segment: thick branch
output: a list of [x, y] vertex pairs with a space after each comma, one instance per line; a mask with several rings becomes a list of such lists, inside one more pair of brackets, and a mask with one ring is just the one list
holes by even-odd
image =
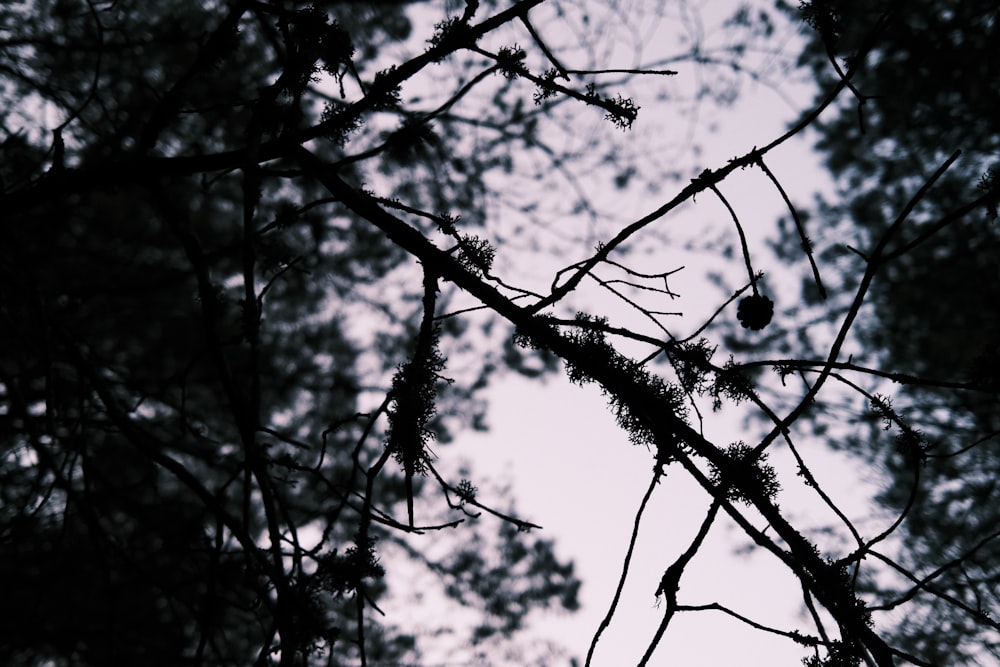
[[[665, 411], [662, 402], [632, 376], [618, 372], [590, 357], [573, 342], [533, 315], [533, 311], [518, 306], [468, 271], [454, 258], [435, 246], [418, 231], [381, 208], [373, 197], [350, 186], [305, 148], [299, 148], [294, 156], [306, 172], [317, 179], [348, 208], [380, 229], [395, 243], [446, 279], [472, 294], [492, 310], [514, 324], [523, 335], [581, 369], [630, 410], [663, 443], [671, 442], [678, 436], [685, 446], [670, 452], [702, 486], [718, 500], [726, 492], [714, 486], [696, 465], [688, 452], [707, 460], [728, 479], [733, 478], [740, 490], [764, 517], [789, 548], [786, 552], [768, 539], [762, 544], [794, 571], [851, 637], [864, 644], [874, 657], [879, 667], [892, 667], [893, 651], [868, 625], [858, 600], [836, 575], [836, 569], [822, 558], [812, 544], [787, 522], [774, 502], [756, 487], [742, 484], [736, 475], [727, 475], [733, 465], [723, 452], [675, 414]], [[743, 527], [747, 522], [729, 502], [722, 505]]]

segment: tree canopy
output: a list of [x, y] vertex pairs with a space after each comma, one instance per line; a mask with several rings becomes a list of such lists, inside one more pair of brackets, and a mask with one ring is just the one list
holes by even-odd
[[[1000, 130], [998, 123], [998, 11], [991, 2], [925, 2], [899, 3], [812, 2], [812, 19], [818, 28], [802, 59], [827, 86], [837, 80], [830, 58], [848, 65], [881, 12], [893, 12], [852, 83], [854, 92], [815, 124], [819, 147], [840, 188], [835, 196], [821, 200], [815, 214], [823, 221], [822, 242], [852, 238], [852, 243], [871, 244], [888, 229], [924, 178], [958, 149], [962, 153], [913, 208], [890, 257], [869, 290], [870, 311], [854, 329], [873, 363], [914, 380], [870, 396], [870, 425], [829, 441], [887, 469], [880, 500], [890, 509], [908, 515], [899, 530], [898, 561], [921, 578], [914, 605], [895, 631], [898, 640], [934, 664], [977, 664], [985, 656], [998, 657], [1000, 638], [992, 621], [1000, 614], [1000, 543], [997, 536], [1000, 412], [997, 400], [997, 372], [1000, 361], [1000, 238], [995, 195], [981, 200], [978, 210], [963, 210], [970, 199], [997, 189]], [[921, 463], [917, 470], [877, 432], [890, 425], [899, 428], [899, 445], [919, 448]], [[880, 592], [910, 589], [912, 581], [872, 579], [865, 585]], [[854, 286], [858, 276], [848, 273], [841, 280]], [[846, 251], [831, 244], [827, 257]], [[802, 296], [815, 299], [815, 290], [807, 286]], [[793, 256], [797, 249], [785, 246], [785, 256]]]
[[[996, 177], [983, 176], [979, 193], [953, 175], [952, 136], [919, 126], [940, 152], [898, 163], [879, 146], [857, 155], [831, 151], [859, 190], [884, 170], [895, 197], [878, 200], [885, 222], [813, 245], [771, 158], [812, 127], [835, 138], [822, 110], [864, 102], [866, 131], [901, 145], [894, 116], [867, 112], [880, 88], [899, 78], [878, 68], [911, 31], [896, 3], [862, 9], [818, 1], [801, 7], [824, 47], [815, 67], [821, 99], [778, 138], [749, 137], [732, 159], [688, 172], [670, 157], [692, 147], [691, 127], [666, 135], [668, 108], [697, 126], [699, 101], [731, 102], [743, 80], [763, 78], [750, 56], [768, 49], [779, 17], [743, 6], [725, 19], [715, 44], [688, 3], [634, 9], [548, 0], [386, 3], [264, 1], [39, 0], [0, 7], [0, 273], [0, 575], [3, 586], [0, 658], [12, 665], [387, 665], [419, 662], [427, 640], [449, 642], [455, 660], [551, 664], [554, 656], [512, 643], [536, 610], [577, 608], [580, 581], [530, 515], [475, 470], [446, 465], [446, 444], [466, 428], [484, 428], [485, 388], [502, 371], [538, 378], [564, 371], [573, 383], [598, 385], [628, 439], [650, 452], [650, 478], [620, 576], [624, 583], [646, 502], [669, 470], [690, 476], [705, 492], [690, 505], [705, 520], [654, 587], [663, 620], [645, 648], [613, 660], [648, 664], [676, 614], [719, 611], [802, 646], [805, 665], [937, 664], [941, 643], [894, 632], [883, 610], [945, 608], [966, 636], [999, 629], [990, 616], [997, 535], [978, 533], [930, 575], [922, 569], [949, 525], [911, 528], [914, 516], [955, 517], [896, 500], [925, 462], [935, 457], [924, 425], [873, 387], [890, 379], [969, 411], [969, 439], [995, 419], [995, 371], [953, 379], [957, 358], [927, 355], [928, 364], [893, 370], [913, 353], [898, 346], [927, 293], [916, 278], [909, 293], [894, 286], [935, 257], [954, 263], [954, 238], [985, 228], [979, 218], [996, 208]], [[844, 394], [835, 384], [864, 395], [878, 420], [897, 432], [898, 457], [886, 460], [892, 518], [875, 529], [845, 515], [812, 474], [813, 456], [796, 444], [822, 430], [816, 415]], [[735, 526], [799, 580], [809, 621], [801, 628], [770, 628], [721, 604], [693, 607], [679, 595], [685, 571], [717, 524]], [[771, 239], [798, 245], [783, 257], [807, 287], [806, 304], [834, 335], [810, 339], [750, 250], [769, 238], [726, 198], [728, 183], [747, 171], [792, 217]], [[715, 276], [726, 292], [702, 313], [667, 312], [679, 233], [661, 228], [681, 209], [696, 205], [725, 221], [726, 241], [707, 244], [727, 268]], [[402, 628], [388, 610], [399, 594], [415, 605], [457, 604], [476, 611], [468, 628], [444, 619]], [[833, 540], [815, 536], [780, 502], [794, 489], [837, 517]], [[986, 439], [949, 447], [936, 478], [978, 483], [964, 465], [978, 455], [995, 467]], [[677, 44], [644, 61], [640, 30], [649, 17], [675, 20], [687, 30]], [[724, 406], [758, 419], [741, 442], [719, 441], [712, 419]], [[586, 654], [596, 665], [600, 635], [620, 614], [616, 595]], [[988, 272], [996, 233], [967, 254]], [[901, 531], [920, 540], [897, 555], [879, 549]], [[872, 344], [870, 364], [847, 351], [853, 334]], [[864, 308], [887, 303], [893, 321], [884, 329]], [[791, 452], [795, 473], [782, 476], [768, 457]], [[627, 205], [641, 191], [659, 203], [638, 214]], [[968, 114], [974, 120], [995, 93], [983, 86]], [[991, 49], [996, 10], [976, 42]], [[852, 433], [829, 429], [833, 446], [851, 446]], [[918, 65], [952, 71], [964, 65], [946, 59]], [[559, 258], [561, 269], [539, 269], [541, 256]], [[898, 573], [904, 586], [881, 586], [887, 573]]]

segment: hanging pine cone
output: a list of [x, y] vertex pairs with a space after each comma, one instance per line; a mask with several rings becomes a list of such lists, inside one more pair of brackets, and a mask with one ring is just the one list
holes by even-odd
[[755, 330], [761, 330], [771, 321], [773, 314], [773, 301], [764, 295], [755, 294], [743, 298], [738, 304], [737, 317], [743, 327]]

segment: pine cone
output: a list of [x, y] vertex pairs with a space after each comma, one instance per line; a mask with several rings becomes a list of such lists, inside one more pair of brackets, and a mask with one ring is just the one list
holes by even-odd
[[771, 321], [773, 314], [773, 302], [767, 297], [759, 294], [755, 294], [743, 298], [739, 303], [737, 314], [738, 319], [744, 328], [749, 328], [753, 330], [761, 330]]

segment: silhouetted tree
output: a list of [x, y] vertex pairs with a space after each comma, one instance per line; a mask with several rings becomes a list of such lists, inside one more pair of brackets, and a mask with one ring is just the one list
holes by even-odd
[[[437, 531], [476, 514], [472, 483], [440, 480], [455, 510], [437, 526], [427, 512], [405, 523], [393, 508], [414, 490], [382, 452], [398, 456], [482, 418], [477, 393], [491, 371], [489, 360], [453, 386], [428, 359], [463, 331], [454, 318], [428, 325], [399, 270], [408, 256], [380, 232], [346, 210], [287, 158], [306, 141], [345, 178], [364, 179], [343, 147], [354, 131], [380, 160], [391, 188], [422, 209], [468, 211], [479, 220], [479, 179], [507, 150], [450, 150], [447, 163], [425, 115], [399, 105], [394, 88], [407, 77], [375, 64], [412, 30], [405, 3], [337, 4], [325, 9], [303, 3], [150, 3], [42, 2], [2, 9], [3, 148], [2, 349], [3, 442], [0, 654], [5, 664], [297, 664], [308, 655], [328, 655], [333, 664], [403, 660], [416, 654], [412, 632], [381, 624], [375, 610], [386, 589], [381, 554], [399, 533]], [[450, 556], [415, 558], [456, 601], [490, 610], [476, 630], [476, 640], [517, 631], [530, 608], [553, 605], [574, 609], [578, 584], [571, 565], [555, 559], [549, 542], [526, 534], [532, 524], [500, 515], [519, 531], [481, 521], [475, 532], [507, 557], [492, 563], [467, 536], [453, 538]], [[392, 119], [384, 131], [362, 130], [367, 114]], [[379, 419], [388, 413], [395, 427], [384, 445]], [[367, 91], [351, 106], [337, 88]], [[395, 285], [403, 288], [394, 302], [379, 296]], [[431, 464], [417, 456], [420, 473]]]
[[[459, 428], [482, 425], [482, 389], [501, 366], [536, 377], [562, 365], [572, 382], [599, 384], [629, 439], [651, 451], [651, 482], [635, 523], [668, 467], [681, 468], [705, 489], [703, 525], [654, 586], [664, 619], [637, 662], [647, 664], [676, 614], [719, 610], [809, 648], [809, 665], [931, 663], [888, 640], [873, 611], [901, 601], [897, 593], [859, 589], [890, 528], [868, 536], [841, 514], [849, 546], [819, 544], [778, 504], [779, 492], [796, 484], [837, 513], [797, 447], [795, 428], [844, 368], [843, 345], [873, 284], [908, 246], [895, 246], [905, 222], [949, 165], [923, 171], [847, 280], [825, 291], [817, 265], [804, 272], [819, 294], [829, 291], [838, 333], [818, 362], [755, 355], [798, 323], [785, 320], [749, 249], [764, 233], [745, 226], [724, 192], [731, 173], [748, 169], [782, 201], [791, 201], [766, 161], [815, 122], [820, 109], [845, 95], [895, 12], [881, 11], [859, 38], [855, 63], [828, 84], [823, 101], [783, 136], [698, 172], [650, 214], [632, 218], [620, 204], [640, 187], [658, 193], [690, 175], [657, 163], [653, 147], [621, 130], [642, 131], [640, 109], [673, 98], [674, 62], [716, 72], [685, 99], [730, 98], [745, 55], [774, 31], [768, 14], [740, 8], [726, 23], [726, 44], [713, 51], [696, 20], [681, 51], [631, 68], [593, 45], [618, 9], [535, 0], [430, 4], [234, 0], [224, 3], [63, 0], [0, 9], [4, 183], [0, 209], [2, 443], [0, 551], [4, 590], [0, 654], [10, 664], [396, 664], [420, 659], [419, 628], [399, 628], [382, 613], [402, 579], [435, 582], [434, 591], [414, 583], [416, 599], [439, 594], [481, 612], [462, 643], [477, 647], [518, 632], [532, 608], [577, 605], [574, 571], [502, 500], [442, 465], [437, 451]], [[799, 579], [812, 626], [808, 631], [767, 627], [721, 604], [689, 606], [679, 598], [681, 580], [714, 524], [734, 524]], [[673, 293], [662, 254], [651, 269], [634, 247], [670, 247], [653, 227], [700, 193], [739, 241], [732, 289], [709, 315], [682, 318], [661, 309]], [[744, 441], [716, 444], [707, 411], [739, 404], [771, 423]], [[874, 404], [915, 461], [926, 452], [907, 418], [880, 399]], [[780, 478], [767, 459], [779, 441], [795, 454], [799, 478]], [[538, 275], [538, 254], [570, 258], [554, 275]], [[616, 205], [599, 211], [593, 188], [615, 191]], [[794, 371], [817, 373], [802, 386], [782, 383]], [[984, 200], [957, 199], [972, 212], [996, 194], [989, 182]], [[809, 19], [827, 36], [831, 14], [814, 12]], [[617, 612], [617, 595], [587, 654]]]
[[[852, 93], [812, 126], [819, 132], [818, 146], [838, 184], [837, 196], [822, 199], [814, 212], [821, 261], [845, 261], [850, 247], [869, 248], [885, 233], [926, 175], [957, 149], [961, 155], [918, 203], [887, 249], [891, 259], [883, 262], [867, 296], [869, 308], [854, 330], [866, 354], [854, 359], [909, 378], [899, 386], [870, 386], [868, 427], [830, 441], [887, 470], [879, 500], [891, 511], [905, 513], [892, 554], [909, 575], [868, 581], [865, 586], [884, 595], [886, 609], [909, 603], [894, 632], [900, 642], [935, 665], [980, 664], [984, 656], [1000, 657], [1000, 638], [995, 621], [1000, 614], [1000, 486], [998, 375], [1000, 368], [1000, 248], [995, 195], [979, 202], [979, 207], [966, 211], [968, 201], [996, 189], [1000, 175], [1000, 89], [1000, 14], [993, 3], [920, 1], [907, 3], [803, 2], [807, 19], [817, 28], [802, 59], [827, 86], [839, 80], [831, 58], [843, 69], [852, 66], [881, 13], [892, 12], [852, 81]], [[896, 431], [896, 447], [878, 432], [883, 428]], [[840, 276], [845, 287], [857, 285], [857, 273]], [[804, 297], [816, 301], [816, 288], [807, 284]], [[789, 257], [799, 251], [788, 243], [783, 252]]]

